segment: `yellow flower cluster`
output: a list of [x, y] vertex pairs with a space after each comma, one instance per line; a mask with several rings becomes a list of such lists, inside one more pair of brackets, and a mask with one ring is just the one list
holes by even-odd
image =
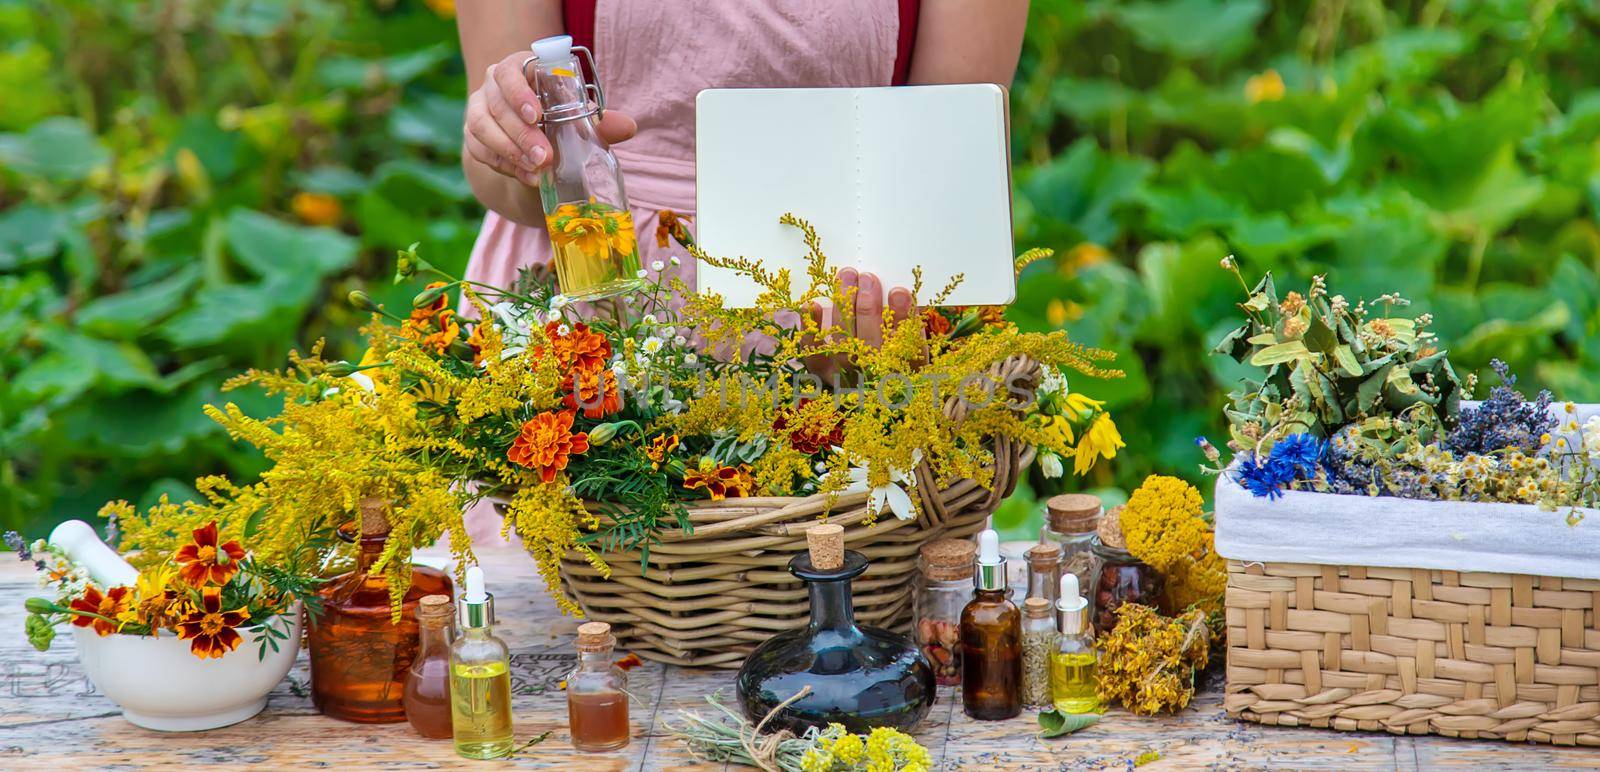
[[1194, 487], [1173, 476], [1151, 475], [1132, 495], [1121, 511], [1120, 521], [1129, 552], [1165, 575], [1172, 607], [1178, 609], [1199, 608], [1209, 616], [1219, 611], [1226, 586], [1226, 563], [1215, 551], [1212, 531], [1203, 514], [1203, 499]]
[[1188, 704], [1194, 693], [1196, 676], [1206, 665], [1209, 655], [1209, 633], [1203, 613], [1194, 609], [1173, 619], [1164, 617], [1148, 606], [1130, 603], [1117, 608], [1118, 622], [1114, 629], [1097, 640], [1094, 647], [1099, 651], [1098, 674], [1098, 696], [1105, 703], [1118, 702], [1134, 714], [1149, 715], [1180, 710]]
[[802, 756], [800, 764], [802, 772], [925, 772], [932, 766], [929, 752], [907, 734], [890, 728], [881, 727], [873, 729], [866, 738], [850, 733], [840, 724], [830, 724]]

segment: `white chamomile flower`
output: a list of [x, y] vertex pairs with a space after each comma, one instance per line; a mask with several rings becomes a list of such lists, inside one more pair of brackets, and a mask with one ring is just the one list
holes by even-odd
[[570, 335], [570, 328], [567, 324], [562, 324], [557, 328], [557, 333], [562, 336]]
[[657, 272], [664, 271], [665, 265], [661, 260], [654, 260], [650, 265], [650, 270]]
[[683, 361], [686, 366], [695, 366], [698, 362], [698, 358], [696, 354], [692, 353], [688, 353], [684, 355]]
[[687, 339], [682, 335], [677, 335], [673, 337], [673, 343], [675, 346], [682, 347], [687, 344]]
[[660, 333], [663, 338], [670, 337], [676, 334], [676, 328], [672, 326], [666, 326], [661, 329]]
[[647, 272], [643, 269], [639, 269], [636, 273], [636, 278], [643, 279], [647, 277]]
[[564, 317], [560, 310], [550, 310], [544, 320], [549, 323], [561, 323]]
[[669, 261], [672, 266], [677, 266], [681, 265], [681, 259], [674, 255], [669, 257]]
[[1050, 479], [1054, 479], [1062, 477], [1064, 473], [1064, 469], [1061, 458], [1052, 453], [1042, 453], [1039, 457], [1040, 468], [1043, 476]]
[[658, 318], [653, 314], [646, 313], [641, 320], [641, 324], [652, 326], [658, 324]]
[[652, 335], [644, 340], [641, 347], [644, 352], [652, 355], [658, 353], [662, 348], [664, 344], [663, 340]]
[[[881, 514], [886, 508], [901, 520], [911, 520], [915, 515], [915, 505], [904, 487], [913, 484], [912, 475], [908, 470], [890, 469], [890, 481], [883, 486], [870, 487], [867, 480], [868, 470], [861, 466], [852, 466], [848, 472], [849, 483], [842, 492], [869, 492], [868, 512]], [[914, 452], [913, 463], [920, 463], [921, 457], [920, 452]]]
[[566, 295], [559, 293], [551, 297], [550, 302], [550, 307], [553, 309], [560, 309], [566, 307], [571, 301]]

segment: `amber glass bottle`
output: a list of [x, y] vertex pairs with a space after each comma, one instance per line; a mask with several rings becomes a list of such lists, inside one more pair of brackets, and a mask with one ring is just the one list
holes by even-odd
[[960, 623], [963, 669], [962, 694], [964, 711], [973, 718], [983, 720], [1009, 719], [1018, 715], [1023, 707], [1022, 695], [1021, 612], [1007, 597], [1005, 562], [999, 552], [997, 533], [987, 529], [980, 535], [978, 560], [974, 577], [975, 595], [963, 610]]
[[403, 695], [403, 706], [407, 720], [419, 734], [432, 739], [452, 739], [452, 717], [450, 701], [450, 639], [454, 610], [450, 597], [445, 595], [430, 595], [421, 599], [418, 609], [419, 635], [419, 650], [409, 669]]
[[452, 581], [442, 572], [422, 566], [413, 567], [412, 584], [404, 597], [400, 623], [392, 622], [388, 583], [382, 574], [370, 570], [382, 553], [390, 529], [384, 501], [371, 499], [363, 500], [356, 570], [332, 579], [319, 593], [323, 598], [323, 612], [313, 625], [309, 637], [312, 701], [327, 716], [362, 723], [391, 723], [406, 720], [402, 699], [408, 670], [417, 653], [419, 641], [417, 610], [421, 597], [436, 594], [453, 595]]

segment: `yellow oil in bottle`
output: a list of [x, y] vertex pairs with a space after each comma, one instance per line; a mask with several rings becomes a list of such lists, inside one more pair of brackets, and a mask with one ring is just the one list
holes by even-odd
[[454, 663], [451, 672], [452, 728], [456, 751], [464, 757], [481, 759], [498, 758], [509, 754], [513, 747], [512, 718], [508, 664], [502, 660], [478, 663]]
[[1100, 704], [1097, 694], [1097, 659], [1094, 651], [1072, 652], [1051, 652], [1050, 663], [1050, 684], [1052, 700], [1056, 709], [1064, 713], [1087, 713], [1097, 710]]
[[593, 300], [608, 297], [637, 289], [642, 282], [638, 275], [641, 266], [631, 212], [592, 201], [586, 203], [562, 204], [546, 218], [551, 239], [558, 282], [562, 293], [575, 300]]

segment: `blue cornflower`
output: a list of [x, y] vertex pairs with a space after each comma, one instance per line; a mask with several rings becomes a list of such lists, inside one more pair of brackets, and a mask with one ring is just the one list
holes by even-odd
[[1264, 460], [1251, 453], [1246, 453], [1240, 458], [1236, 468], [1235, 480], [1257, 497], [1275, 499], [1282, 495], [1282, 488], [1295, 480], [1296, 474], [1294, 465], [1282, 459], [1277, 459], [1270, 456]]
[[1311, 434], [1297, 433], [1284, 438], [1275, 444], [1270, 454], [1269, 461], [1279, 461], [1289, 464], [1301, 477], [1308, 478], [1315, 477], [1327, 445]]

